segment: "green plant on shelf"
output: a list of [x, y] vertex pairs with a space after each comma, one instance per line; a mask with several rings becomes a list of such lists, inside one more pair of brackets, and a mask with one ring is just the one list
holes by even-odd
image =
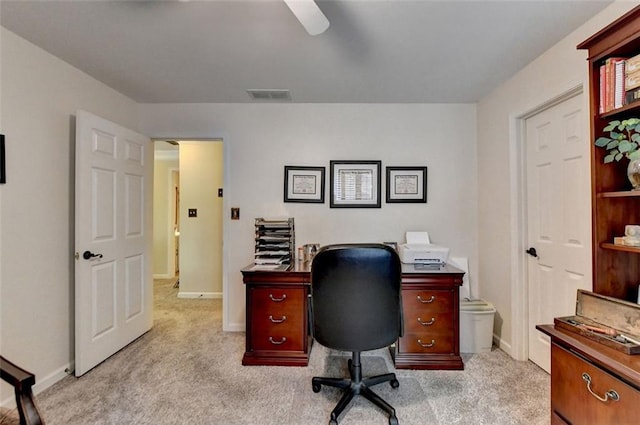
[[616, 120], [609, 122], [603, 131], [608, 132], [608, 136], [601, 136], [595, 142], [596, 146], [607, 149], [609, 151], [602, 161], [606, 164], [615, 161], [620, 161], [624, 156], [630, 160], [640, 159], [640, 118], [630, 118], [623, 120]]

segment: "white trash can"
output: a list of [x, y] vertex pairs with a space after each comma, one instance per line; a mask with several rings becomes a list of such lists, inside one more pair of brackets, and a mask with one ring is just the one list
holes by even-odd
[[463, 300], [460, 304], [460, 352], [465, 353], [478, 353], [491, 351], [493, 338], [493, 328], [494, 318], [496, 310], [492, 304], [482, 299], [475, 300]]

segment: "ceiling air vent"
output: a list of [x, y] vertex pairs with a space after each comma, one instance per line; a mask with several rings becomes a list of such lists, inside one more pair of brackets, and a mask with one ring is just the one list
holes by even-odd
[[246, 91], [253, 100], [262, 101], [291, 101], [290, 90], [280, 89], [273, 90], [271, 89], [251, 89]]

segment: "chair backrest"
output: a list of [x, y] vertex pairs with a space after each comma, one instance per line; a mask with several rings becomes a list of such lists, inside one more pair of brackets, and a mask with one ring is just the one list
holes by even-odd
[[364, 351], [385, 347], [396, 341], [401, 333], [402, 319], [401, 290], [401, 262], [395, 250], [383, 244], [345, 244], [325, 246], [317, 253], [312, 262], [311, 273], [312, 310], [314, 338], [321, 344], [330, 348], [346, 351]]

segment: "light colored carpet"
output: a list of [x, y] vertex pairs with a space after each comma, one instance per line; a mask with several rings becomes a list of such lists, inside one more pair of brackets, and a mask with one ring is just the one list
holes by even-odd
[[[320, 393], [312, 393], [311, 376], [346, 376], [346, 360], [349, 354], [329, 350], [317, 344], [313, 346], [309, 367], [241, 366], [241, 359], [245, 346], [245, 334], [221, 332], [221, 300], [179, 299], [172, 280], [158, 280], [155, 284], [155, 320], [153, 329], [81, 378], [69, 376], [37, 396], [39, 404], [48, 425], [67, 424], [238, 424], [327, 424], [330, 412], [341, 395], [338, 390], [324, 387]], [[372, 388], [395, 407], [400, 425], [450, 425], [455, 424], [528, 425], [549, 423], [549, 375], [530, 362], [516, 362], [499, 349], [489, 353], [464, 355], [465, 371], [426, 371], [396, 370], [400, 388], [394, 390], [386, 383]], [[387, 416], [363, 398], [358, 397], [339, 419], [341, 425], [388, 424]], [[384, 349], [362, 354], [363, 374], [367, 376], [395, 370], [388, 350]]]

